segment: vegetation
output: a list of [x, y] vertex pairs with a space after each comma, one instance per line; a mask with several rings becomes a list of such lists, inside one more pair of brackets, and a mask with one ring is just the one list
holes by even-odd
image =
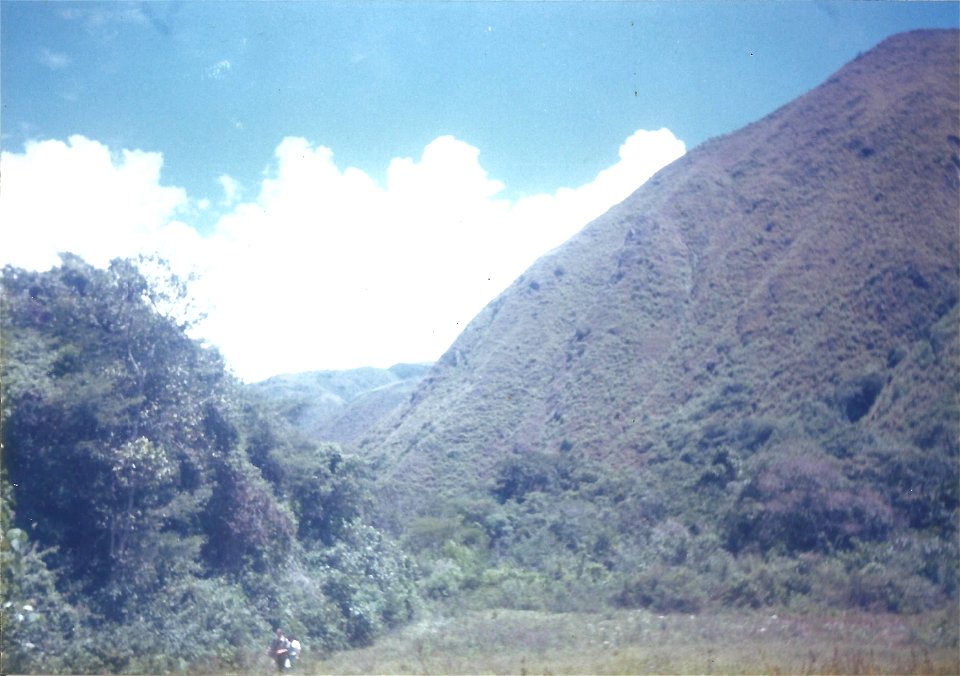
[[956, 674], [957, 660], [955, 637], [956, 617], [943, 612], [912, 616], [854, 613], [816, 615], [751, 611], [730, 611], [717, 614], [687, 614], [665, 615], [635, 610], [612, 610], [599, 613], [549, 613], [513, 610], [485, 610], [430, 617], [390, 633], [374, 646], [346, 651], [302, 665], [305, 673], [340, 674], [400, 673], [433, 674], [929, 674]]
[[[858, 477], [860, 462], [845, 463], [814, 448], [803, 454], [773, 452], [743, 472], [751, 478], [731, 483], [731, 491], [712, 493], [712, 515], [696, 501], [703, 497], [664, 489], [669, 486], [698, 485], [702, 469], [667, 467], [646, 479], [612, 475], [604, 466], [574, 455], [527, 455], [502, 463], [485, 499], [453, 501], [446, 513], [411, 521], [402, 539], [408, 553], [416, 559], [423, 576], [422, 588], [425, 598], [478, 608], [506, 608], [562, 612], [599, 612], [613, 607], [641, 608], [664, 613], [716, 612], [719, 608], [770, 608], [817, 612], [840, 609], [916, 613], [956, 603], [959, 555], [952, 517], [920, 530], [907, 526], [909, 515], [896, 509], [895, 490]], [[919, 510], [955, 514], [954, 468], [929, 495], [934, 502]]]
[[377, 461], [378, 525], [398, 535], [423, 572], [427, 599], [455, 598], [473, 607], [582, 613], [614, 607], [666, 613], [715, 612], [720, 608], [920, 613], [957, 603], [960, 429], [960, 240], [957, 236], [960, 190], [956, 174], [960, 79], [956, 31], [899, 35], [846, 67], [824, 85], [749, 127], [696, 148], [533, 266], [471, 323], [400, 411], [360, 446]]
[[155, 262], [118, 260], [102, 271], [67, 253], [61, 266], [43, 274], [5, 268], [2, 279], [4, 483], [2, 496], [3, 672], [150, 672], [248, 668], [265, 647], [274, 626], [282, 626], [318, 651], [370, 642], [381, 630], [411, 618], [416, 598], [411, 564], [398, 548], [365, 521], [370, 499], [365, 466], [335, 445], [306, 442], [237, 385], [215, 351], [188, 338], [187, 286]]
[[250, 384], [250, 389], [268, 401], [280, 415], [306, 436], [347, 445], [356, 443], [366, 432], [400, 403], [409, 399], [415, 388], [429, 369], [430, 364], [397, 364], [388, 369], [367, 367], [343, 371], [318, 371], [274, 376], [262, 382]]
[[[848, 67], [819, 90], [739, 133], [704, 145], [538, 264], [479, 316], [425, 378], [420, 367], [286, 378], [261, 387], [243, 388], [226, 371], [216, 351], [191, 339], [188, 287], [155, 261], [116, 261], [102, 271], [69, 254], [49, 273], [4, 269], [0, 313], [4, 473], [0, 480], [2, 672], [260, 671], [273, 626], [300, 637], [307, 649], [302, 669], [326, 672], [958, 672], [958, 602], [960, 587], [960, 388], [960, 247], [956, 235], [960, 182], [956, 180], [958, 120], [956, 34], [923, 33], [896, 39]], [[383, 421], [352, 454], [317, 429], [353, 434], [374, 419]], [[331, 398], [340, 398], [334, 423], [318, 412]], [[322, 435], [308, 440], [289, 423]]]

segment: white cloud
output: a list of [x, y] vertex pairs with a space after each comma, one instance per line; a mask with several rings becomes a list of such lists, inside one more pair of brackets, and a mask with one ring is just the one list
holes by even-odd
[[224, 174], [217, 179], [223, 189], [224, 193], [224, 199], [222, 203], [228, 206], [233, 204], [238, 198], [241, 192], [241, 186], [237, 181], [228, 175]]
[[1, 187], [0, 192], [0, 220], [3, 230], [3, 245], [0, 249], [0, 263], [45, 270], [58, 262], [57, 252], [69, 251], [80, 255], [93, 264], [104, 265], [113, 257], [134, 255], [162, 239], [166, 228], [187, 201], [185, 190], [161, 186], [159, 180], [163, 160], [159, 153], [125, 150], [115, 155], [104, 145], [81, 136], [71, 136], [67, 142], [55, 140], [28, 143], [23, 153], [3, 152], [0, 156]]
[[300, 138], [285, 138], [277, 147], [269, 176], [263, 180], [256, 197], [240, 203], [237, 183], [227, 175], [219, 177], [229, 207], [205, 238], [177, 218], [189, 205], [183, 190], [159, 186], [160, 155], [132, 151], [113, 159], [105, 147], [81, 137], [30, 145], [23, 154], [3, 154], [4, 189], [0, 196], [3, 227], [14, 233], [16, 246], [2, 248], [11, 263], [31, 267], [50, 266], [57, 250], [71, 250], [98, 264], [152, 245], [181, 268], [193, 267], [203, 274], [195, 289], [210, 314], [200, 333], [220, 348], [239, 376], [252, 381], [275, 373], [437, 359], [478, 311], [540, 256], [625, 197], [662, 166], [683, 154], [684, 146], [666, 130], [637, 132], [620, 147], [620, 160], [587, 185], [511, 201], [500, 196], [505, 185], [487, 175], [479, 160], [479, 149], [447, 135], [428, 143], [420, 158], [395, 158], [382, 185], [359, 169], [337, 167], [332, 150]]
[[39, 57], [40, 62], [51, 70], [59, 70], [68, 67], [72, 61], [68, 55], [45, 48], [42, 48]]
[[228, 74], [232, 67], [231, 61], [224, 59], [204, 69], [204, 76], [208, 79], [223, 79]]

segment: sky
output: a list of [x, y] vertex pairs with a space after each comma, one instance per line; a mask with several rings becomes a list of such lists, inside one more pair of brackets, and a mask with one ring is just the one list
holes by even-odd
[[71, 251], [100, 267], [117, 258], [157, 252], [182, 274], [197, 274], [191, 292], [208, 317], [193, 333], [219, 349], [236, 375], [248, 382], [283, 373], [435, 361], [478, 312], [536, 260], [629, 195], [656, 171], [703, 142], [761, 118], [819, 84], [860, 53], [904, 29], [960, 27], [958, 2], [789, 2], [781, 1], [513, 2], [21, 2], [2, 0], [0, 9], [0, 264], [45, 271], [58, 263], [58, 252]]

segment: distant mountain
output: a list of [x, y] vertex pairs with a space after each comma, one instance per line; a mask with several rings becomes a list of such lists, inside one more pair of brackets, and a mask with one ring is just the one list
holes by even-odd
[[310, 439], [350, 444], [354, 443], [409, 397], [429, 368], [430, 364], [398, 364], [388, 369], [364, 368], [341, 371], [321, 371], [280, 375], [249, 386], [251, 390], [260, 394], [273, 404], [283, 416]]
[[[399, 525], [413, 517], [439, 513], [464, 496], [488, 496], [505, 462], [529, 456], [575, 454], [666, 491], [667, 513], [683, 519], [692, 532], [735, 516], [739, 505], [768, 496], [777, 476], [803, 481], [826, 467], [839, 474], [825, 483], [863, 480], [883, 494], [896, 522], [923, 526], [926, 513], [939, 510], [942, 524], [955, 517], [958, 449], [958, 298], [960, 186], [960, 48], [957, 31], [923, 31], [895, 36], [847, 65], [822, 85], [763, 119], [731, 135], [709, 141], [657, 174], [629, 198], [540, 260], [475, 318], [393, 418], [363, 440], [365, 453], [378, 457], [383, 507]], [[775, 472], [769, 458], [814, 457], [816, 466], [784, 460]]]

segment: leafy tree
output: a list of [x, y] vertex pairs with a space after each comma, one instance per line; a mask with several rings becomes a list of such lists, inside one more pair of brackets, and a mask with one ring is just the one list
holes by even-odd
[[84, 633], [79, 612], [67, 602], [57, 589], [55, 573], [49, 569], [45, 560], [50, 552], [40, 550], [35, 542], [31, 542], [27, 532], [15, 526], [11, 487], [4, 477], [0, 477], [0, 628], [0, 672], [21, 672], [58, 671], [64, 668], [66, 658], [77, 657], [71, 647], [83, 637]]
[[351, 644], [368, 645], [382, 629], [398, 625], [413, 616], [417, 594], [413, 583], [412, 563], [397, 547], [374, 528], [357, 523], [350, 528], [345, 538], [332, 547], [321, 550], [310, 558], [311, 568], [321, 579], [325, 596], [339, 606], [344, 633]]
[[[115, 261], [101, 271], [66, 253], [62, 265], [42, 274], [6, 267], [0, 285], [2, 444], [12, 484], [4, 484], [1, 554], [4, 670], [163, 672], [207, 666], [249, 670], [254, 662], [248, 647], [278, 621], [330, 647], [370, 641], [378, 631], [410, 617], [416, 596], [413, 569], [396, 547], [362, 521], [371, 498], [363, 464], [334, 447], [308, 444], [242, 392], [216, 352], [187, 336], [186, 286], [156, 261]], [[12, 508], [12, 489], [18, 499], [16, 520]]]
[[[166, 295], [157, 292], [132, 261], [114, 261], [107, 270], [97, 270], [72, 255], [63, 255], [63, 266], [42, 274], [7, 268], [3, 276], [3, 302], [5, 409], [4, 443], [10, 476], [20, 487], [20, 519], [42, 526], [35, 533], [42, 543], [61, 546], [53, 559], [91, 591], [109, 587], [115, 600], [147, 591], [157, 583], [157, 573], [148, 571], [155, 552], [143, 548], [154, 532], [166, 528], [164, 508], [183, 492], [199, 488], [210, 471], [211, 458], [206, 449], [219, 445], [209, 421], [223, 404], [225, 373], [219, 356], [186, 337], [184, 324], [156, 310]], [[177, 503], [183, 526], [185, 504]]]
[[301, 452], [290, 457], [292, 467], [287, 479], [292, 503], [299, 520], [299, 538], [307, 547], [332, 546], [350, 535], [355, 523], [364, 517], [370, 504], [369, 486], [366, 477], [366, 468], [357, 457], [344, 454], [335, 444], [326, 444], [314, 449], [310, 454]]
[[203, 520], [209, 539], [205, 547], [205, 557], [216, 570], [235, 573], [247, 568], [260, 572], [280, 566], [290, 555], [295, 542], [296, 526], [291, 514], [275, 498], [268, 484], [244, 456], [234, 453], [217, 467], [212, 496], [203, 515]]

